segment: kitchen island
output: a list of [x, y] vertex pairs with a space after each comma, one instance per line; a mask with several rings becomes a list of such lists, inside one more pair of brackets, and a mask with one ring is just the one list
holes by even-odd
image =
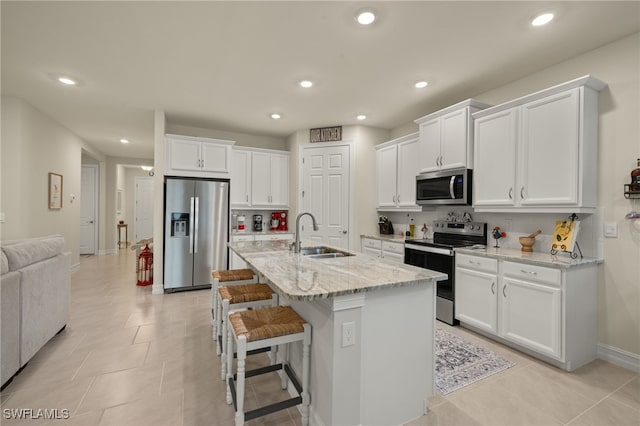
[[[290, 305], [312, 325], [311, 369], [310, 380], [311, 407], [310, 422], [315, 425], [402, 424], [425, 414], [426, 400], [434, 391], [435, 289], [435, 282], [446, 279], [446, 274], [406, 265], [394, 263], [360, 253], [334, 258], [314, 258], [289, 251], [287, 241], [230, 242], [229, 247], [260, 275], [260, 280], [270, 285], [280, 296], [280, 303]], [[292, 352], [291, 360], [294, 371], [300, 371], [300, 348], [296, 347]]]

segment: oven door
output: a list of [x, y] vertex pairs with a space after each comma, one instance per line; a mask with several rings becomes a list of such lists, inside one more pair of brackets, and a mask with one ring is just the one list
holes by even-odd
[[454, 254], [452, 250], [433, 247], [412, 245], [405, 243], [405, 264], [408, 264], [448, 274], [448, 279], [442, 281], [438, 281], [437, 286], [437, 296], [449, 300], [454, 300], [453, 276], [455, 268]]
[[437, 282], [436, 294], [437, 298], [436, 303], [436, 318], [451, 325], [455, 325], [457, 321], [454, 318], [453, 304], [455, 296], [454, 291], [454, 285], [455, 259], [453, 250], [425, 246], [413, 245], [409, 243], [405, 243], [405, 264], [416, 266], [448, 274], [448, 279]]

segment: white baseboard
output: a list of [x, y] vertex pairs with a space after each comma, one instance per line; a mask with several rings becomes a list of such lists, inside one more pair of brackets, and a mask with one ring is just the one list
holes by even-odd
[[116, 254], [118, 253], [118, 249], [103, 249], [98, 251], [98, 255], [103, 255]]
[[608, 345], [601, 343], [597, 343], [597, 356], [598, 358], [616, 365], [630, 370], [636, 372], [640, 372], [640, 355], [636, 354]]

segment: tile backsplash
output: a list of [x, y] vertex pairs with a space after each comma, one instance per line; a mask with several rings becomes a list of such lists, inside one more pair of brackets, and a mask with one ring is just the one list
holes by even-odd
[[[498, 226], [507, 233], [506, 237], [499, 240], [499, 246], [509, 248], [520, 248], [519, 237], [528, 235], [539, 229], [543, 232], [536, 237], [534, 251], [541, 252], [550, 251], [552, 235], [556, 221], [569, 219], [570, 214], [534, 213], [475, 213], [472, 208], [456, 207], [437, 207], [420, 212], [405, 213], [399, 212], [380, 212], [378, 214], [388, 216], [393, 225], [395, 233], [404, 235], [412, 218], [415, 225], [415, 232], [417, 236], [421, 236], [420, 229], [425, 222], [429, 227], [434, 220], [446, 220], [450, 212], [461, 217], [466, 212], [470, 214], [473, 221], [482, 222], [487, 222], [489, 234], [494, 227]], [[602, 233], [604, 218], [604, 209], [600, 207], [595, 214], [579, 214], [580, 228], [577, 240], [584, 256], [597, 257], [604, 257], [604, 238]], [[488, 240], [487, 245], [495, 246], [495, 240], [489, 235]]]

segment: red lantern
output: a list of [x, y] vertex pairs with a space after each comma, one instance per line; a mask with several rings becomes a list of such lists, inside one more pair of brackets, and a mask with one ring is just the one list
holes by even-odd
[[147, 244], [141, 252], [138, 257], [138, 277], [137, 286], [147, 286], [153, 284], [153, 253], [150, 249]]

